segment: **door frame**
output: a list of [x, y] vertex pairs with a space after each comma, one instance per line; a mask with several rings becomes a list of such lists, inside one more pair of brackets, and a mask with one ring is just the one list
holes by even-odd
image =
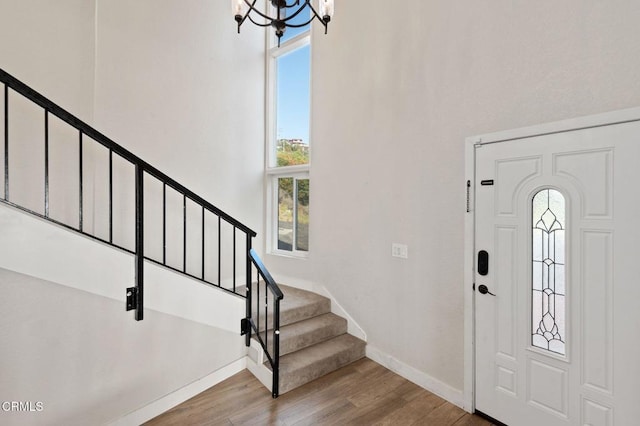
[[509, 141], [522, 140], [529, 138], [611, 125], [640, 121], [640, 107], [613, 111], [604, 113], [509, 130], [469, 137], [465, 139], [465, 184], [467, 193], [464, 231], [465, 235], [464, 244], [464, 371], [463, 408], [469, 412], [475, 412], [475, 293], [473, 289], [475, 273], [475, 194], [476, 184], [475, 180], [476, 160], [475, 152], [478, 146]]

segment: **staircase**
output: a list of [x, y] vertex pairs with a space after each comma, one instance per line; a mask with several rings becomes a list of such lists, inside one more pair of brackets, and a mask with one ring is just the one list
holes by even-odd
[[[311, 292], [283, 285], [278, 285], [284, 295], [280, 309], [280, 366], [279, 393], [283, 394], [359, 359], [365, 356], [365, 342], [347, 333], [347, 320], [331, 313], [331, 301], [327, 298]], [[255, 357], [250, 354], [249, 370], [267, 387], [271, 389], [271, 366], [261, 356]], [[254, 338], [252, 348], [260, 348], [259, 344]], [[256, 350], [253, 354], [262, 355], [262, 350]], [[268, 345], [271, 353], [271, 341]]]
[[[276, 284], [252, 246], [252, 240], [257, 234], [251, 229], [12, 76], [0, 69], [2, 117], [4, 144], [0, 143], [3, 159], [4, 190], [0, 199], [1, 203], [95, 240], [133, 256], [135, 287], [122, 288], [127, 310], [135, 310], [135, 320], [143, 320], [145, 265], [155, 264], [246, 300], [246, 317], [241, 319], [241, 333], [246, 336], [245, 344], [250, 347], [249, 369], [271, 390], [274, 397], [291, 390], [363, 357], [365, 353], [365, 342], [347, 333], [347, 321], [331, 313], [331, 304], [328, 298], [306, 291]], [[69, 209], [78, 211], [77, 215], [61, 220], [50, 209], [50, 202], [60, 191], [49, 178], [50, 153], [55, 154], [55, 144], [49, 142], [50, 118], [55, 118], [74, 136], [71, 140], [77, 147], [77, 154], [67, 159], [64, 166], [78, 175], [78, 182], [69, 183]], [[36, 155], [27, 162], [10, 154], [13, 133], [13, 98], [22, 97], [43, 118], [29, 125], [44, 127], [43, 140], [29, 141], [44, 152], [44, 165]], [[44, 183], [33, 181], [34, 188], [44, 184], [44, 198], [28, 206], [15, 196], [15, 171], [27, 169], [36, 176], [44, 176]], [[92, 193], [85, 181], [91, 152], [96, 146], [105, 153], [100, 159], [108, 177], [103, 193]], [[122, 210], [133, 213], [131, 221], [136, 227], [126, 228], [122, 221], [114, 220], [114, 194], [127, 193], [136, 194]], [[145, 229], [162, 237], [161, 249], [153, 255], [145, 247]], [[168, 241], [167, 228], [182, 228], [182, 241]], [[182, 262], [168, 259], [167, 248], [182, 253]], [[88, 196], [102, 200], [98, 204], [109, 208], [94, 211], [90, 209], [95, 200], [85, 201]], [[92, 226], [84, 219], [97, 216], [104, 229]], [[162, 208], [151, 202], [160, 190], [162, 195]], [[188, 241], [187, 228], [196, 230], [196, 237]], [[189, 261], [197, 261], [201, 267], [196, 270], [189, 267]], [[199, 216], [187, 217], [187, 205]], [[181, 205], [167, 203], [168, 199], [182, 199]], [[145, 225], [145, 217], [152, 217], [153, 225]], [[128, 179], [121, 177], [125, 170], [131, 175]]]

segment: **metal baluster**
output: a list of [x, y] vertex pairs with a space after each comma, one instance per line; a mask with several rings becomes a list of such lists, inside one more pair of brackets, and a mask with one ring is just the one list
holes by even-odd
[[257, 292], [256, 297], [256, 329], [258, 337], [260, 337], [260, 305], [259, 307], [260, 301], [260, 277], [259, 272], [258, 270], [256, 285]]
[[233, 282], [233, 291], [235, 294], [236, 288], [236, 229], [237, 229], [235, 225], [234, 224], [233, 231]]
[[45, 217], [48, 218], [49, 216], [49, 119], [49, 115], [48, 110], [44, 109], [44, 117], [45, 121], [44, 126], [45, 135], [44, 139], [45, 161], [45, 180], [44, 184], [45, 194], [44, 208], [45, 212]]
[[183, 270], [186, 274], [187, 266], [187, 250], [186, 245], [187, 235], [187, 231], [186, 208], [186, 196], [187, 195], [183, 194]]
[[279, 346], [280, 332], [280, 300], [274, 294], [274, 345], [272, 358], [273, 360], [272, 387], [272, 394], [273, 398], [277, 398], [279, 393], [279, 354], [280, 350]]
[[[250, 282], [251, 282], [251, 277], [252, 273], [251, 268], [251, 262], [249, 262], [249, 252], [247, 252], [247, 269], [246, 274], [247, 272], [246, 301], [246, 317], [249, 321], [252, 317], [252, 290]], [[247, 327], [247, 332], [245, 338], [245, 344], [247, 347], [250, 346], [251, 336], [251, 326]], [[250, 238], [249, 243], [250, 245]]]
[[4, 174], [4, 182], [5, 186], [4, 191], [4, 199], [8, 201], [9, 199], [9, 108], [8, 89], [8, 85], [5, 84], [4, 91], [4, 102], [5, 106], [4, 111]]
[[217, 284], [220, 288], [221, 286], [221, 218], [222, 217], [218, 216], [218, 280]]
[[109, 149], [109, 242], [112, 243], [113, 241], [113, 153], [112, 149]]
[[266, 279], [265, 282], [265, 292], [264, 298], [265, 296], [264, 303], [265, 324], [264, 337], [265, 335], [264, 341], [266, 350], [268, 351], [268, 292], [268, 285]]
[[245, 275], [247, 288], [250, 288], [251, 280], [252, 276], [250, 252], [252, 248], [252, 238], [250, 234], [246, 232], [246, 242], [245, 240], [246, 248], [246, 256], [245, 254], [246, 262], [246, 273]]
[[203, 205], [202, 207], [202, 237], [201, 241], [202, 247], [202, 264], [201, 262], [202, 270], [202, 280], [205, 281], [205, 228], [205, 209]]
[[79, 231], [83, 233], [83, 132], [79, 130]]
[[135, 240], [136, 252], [136, 265], [135, 270], [136, 280], [135, 284], [137, 290], [135, 319], [139, 321], [143, 320], [143, 300], [144, 278], [144, 222], [143, 224], [144, 212], [143, 181], [143, 167], [136, 163], [135, 193], [136, 192], [135, 200], [136, 202], [136, 236]]
[[163, 264], [166, 265], [166, 210], [167, 212], [166, 203], [166, 183], [163, 182], [163, 235]]

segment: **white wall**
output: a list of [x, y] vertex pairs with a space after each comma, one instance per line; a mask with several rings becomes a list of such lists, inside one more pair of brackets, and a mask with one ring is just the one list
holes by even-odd
[[145, 0], [133, 2], [126, 0], [98, 0], [96, 87], [95, 113], [97, 126], [116, 141], [262, 235], [264, 136], [264, 31], [248, 25], [238, 36], [228, 2], [204, 0]]
[[[135, 261], [134, 256], [47, 222], [4, 205], [0, 205], [0, 228], [3, 237], [0, 243], [0, 267], [50, 281], [117, 301], [124, 307], [126, 287], [135, 286]], [[144, 303], [145, 309], [152, 309], [239, 334], [240, 320], [244, 315], [245, 305], [244, 299], [226, 292], [220, 291], [200, 282], [160, 267], [150, 262], [145, 262], [145, 282]], [[133, 312], [125, 316], [133, 318]]]
[[33, 411], [10, 411], [5, 403], [0, 413], [0, 422], [4, 425], [98, 425], [117, 420], [221, 369], [244, 359], [245, 349], [240, 335], [147, 309], [145, 321], [137, 322], [124, 313], [123, 303], [0, 268], [0, 307], [3, 313], [0, 352], [0, 392], [3, 401], [30, 403]]
[[[0, 0], [0, 67], [83, 120], [91, 122], [93, 118], [95, 39], [95, 0], [63, 0], [54, 2], [43, 0]], [[10, 192], [12, 200], [44, 214], [44, 116], [42, 108], [35, 106], [11, 90], [9, 96], [9, 150]], [[70, 208], [70, 200], [77, 200], [77, 170], [69, 166], [69, 158], [77, 158], [77, 133], [71, 132], [56, 119], [50, 118], [50, 164], [51, 215], [57, 219], [77, 222], [77, 209]], [[1, 193], [4, 198], [4, 149], [0, 155], [0, 176]], [[4, 120], [0, 120], [0, 130], [4, 135]], [[0, 112], [4, 113], [4, 100], [0, 104]]]
[[95, 0], [58, 0], [54, 2], [46, 0], [0, 0], [0, 67], [82, 119], [90, 122], [93, 117], [93, 100], [95, 45], [94, 29], [95, 13]]
[[[465, 203], [464, 138], [468, 136], [640, 105], [640, 46], [637, 42], [640, 5], [637, 1], [478, 1], [456, 2], [408, 0], [399, 7], [375, 7], [367, 0], [340, 1], [326, 37], [317, 29], [313, 43], [313, 111], [311, 185], [311, 253], [306, 262], [268, 256], [266, 262], [275, 276], [289, 275], [293, 280], [316, 281], [326, 286], [367, 333], [370, 346], [394, 358], [416, 374], [422, 374], [461, 391], [463, 383], [463, 238]], [[409, 245], [409, 258], [405, 260], [390, 257], [392, 241]]]
[[[365, 0], [340, 1], [327, 37], [315, 30], [313, 53], [312, 205], [311, 252], [308, 261], [268, 257], [265, 261], [275, 277], [325, 285], [367, 333], [371, 345], [410, 368], [459, 390], [463, 382], [463, 216], [464, 212], [463, 141], [466, 136], [640, 105], [640, 45], [636, 42], [640, 3], [633, 1], [502, 1], [448, 2], [409, 0], [397, 8], [373, 7]], [[264, 87], [263, 30], [247, 26], [237, 35], [225, 1], [103, 0], [97, 3], [97, 52], [94, 113], [98, 127], [126, 147], [247, 223], [262, 235], [263, 196], [262, 192]], [[91, 29], [84, 26], [92, 14], [92, 2], [56, 2], [56, 8], [42, 1], [0, 2], [2, 68], [41, 81], [53, 97], [86, 115], [91, 101]], [[65, 59], [59, 61], [76, 78], [62, 81], [54, 76], [44, 40], [54, 43]], [[409, 245], [408, 260], [390, 258], [391, 242]], [[80, 82], [79, 92], [62, 90], [70, 80]], [[28, 10], [39, 18], [31, 22], [20, 17]], [[70, 25], [65, 19], [71, 16], [84, 24]], [[23, 54], [38, 51], [38, 61]], [[11, 38], [21, 35], [17, 51]]]
[[[212, 203], [258, 232], [260, 238], [253, 245], [260, 250], [263, 231], [264, 101], [264, 30], [248, 25], [238, 35], [228, 3], [205, 0], [185, 2], [176, 0], [136, 1], [63, 0], [55, 3], [32, 0], [17, 2], [0, 1], [0, 66]], [[44, 131], [42, 110], [10, 91], [9, 102], [10, 200], [44, 215]], [[50, 117], [50, 162], [51, 216], [73, 226], [78, 226], [78, 132]], [[108, 151], [85, 136], [83, 147], [83, 230], [105, 239], [109, 239]], [[132, 250], [134, 245], [134, 168], [114, 155], [113, 238], [115, 243]], [[146, 253], [159, 261], [162, 257], [161, 185], [149, 178], [145, 182]], [[182, 198], [169, 190], [167, 224], [167, 261], [172, 267], [183, 269]], [[202, 268], [200, 249], [201, 213], [195, 204], [188, 202], [187, 271], [198, 276]], [[232, 261], [232, 227], [223, 223], [222, 282], [229, 285]], [[205, 248], [210, 258], [217, 258], [217, 223], [212, 215], [207, 217], [208, 237]], [[207, 265], [206, 279], [218, 283], [217, 264]], [[237, 232], [237, 254], [243, 254], [244, 234]], [[4, 162], [0, 160], [0, 191], [4, 197]], [[241, 275], [246, 268], [240, 260], [235, 267]], [[4, 134], [4, 121], [0, 119], [0, 131]], [[4, 112], [4, 103], [0, 101], [0, 113]]]
[[[187, 186], [260, 232], [262, 223], [263, 109], [264, 78], [263, 31], [236, 33], [227, 3], [214, 1], [156, 1], [37, 0], [0, 1], [0, 66]], [[33, 228], [46, 227], [32, 241], [23, 227], [26, 216], [0, 223], [6, 267], [27, 273], [44, 271], [45, 278], [113, 298], [118, 302], [45, 283], [26, 311], [13, 310], [4, 319], [1, 372], [13, 371], [11, 380], [3, 380], [3, 399], [42, 399], [49, 408], [41, 421], [50, 424], [97, 424], [118, 417], [223, 366], [212, 362], [214, 354], [232, 354], [231, 362], [245, 355], [238, 330], [243, 303], [235, 297], [228, 309], [238, 314], [227, 316], [221, 326], [234, 330], [232, 338], [221, 343], [208, 326], [148, 311], [146, 320], [138, 324], [124, 309], [124, 289], [134, 281], [129, 258], [88, 240], [72, 247], [63, 244], [60, 229], [41, 223], [32, 223]], [[12, 194], [23, 194], [19, 201], [37, 210], [42, 209], [42, 127], [28, 125], [25, 118], [41, 116], [41, 110], [22, 105], [10, 117], [11, 158], [12, 182]], [[223, 311], [206, 296], [219, 292], [149, 267], [146, 291], [148, 306], [211, 325]], [[106, 237], [104, 184], [106, 151], [91, 145], [85, 143], [84, 208], [85, 230]], [[52, 179], [60, 179], [63, 190], [55, 202], [78, 199], [77, 165], [68, 158], [77, 158], [77, 135], [63, 127], [52, 131], [52, 144], [61, 143], [52, 153]], [[114, 240], [131, 249], [132, 208], [131, 168], [115, 161]], [[0, 280], [9, 307], [24, 294], [4, 289], [9, 280]], [[77, 220], [77, 209], [56, 210], [65, 220]], [[179, 364], [184, 351], [195, 352], [186, 365]], [[17, 329], [33, 310], [37, 313], [36, 319]], [[93, 360], [95, 353], [111, 357], [105, 364]], [[109, 323], [109, 334], [99, 333], [104, 322]], [[25, 418], [4, 416], [10, 424]], [[144, 352], [147, 363], [135, 356], [136, 351]], [[41, 365], [29, 370], [30, 363], [43, 360]], [[65, 372], [75, 375], [65, 384]], [[82, 315], [96, 315], [84, 323]], [[44, 257], [38, 261], [32, 256], [36, 252]], [[186, 339], [175, 340], [173, 334], [179, 334]], [[103, 249], [111, 255], [93, 253]]]

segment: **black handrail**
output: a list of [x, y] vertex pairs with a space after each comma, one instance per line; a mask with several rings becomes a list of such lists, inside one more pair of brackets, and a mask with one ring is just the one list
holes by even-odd
[[[250, 249], [248, 255], [251, 262], [256, 268], [258, 273], [257, 281], [247, 288], [246, 308], [247, 318], [243, 320], [242, 333], [246, 338], [246, 345], [249, 346], [252, 332], [255, 332], [255, 337], [263, 349], [272, 368], [272, 394], [273, 398], [277, 398], [279, 394], [279, 377], [280, 327], [280, 302], [284, 296], [281, 290], [255, 251], [256, 250]], [[262, 328], [260, 323], [261, 305], [260, 289], [261, 279], [265, 286], [264, 299], [264, 325]], [[273, 304], [272, 323], [270, 328], [268, 323], [269, 311], [269, 293]], [[273, 341], [273, 353], [271, 354], [268, 347], [268, 338], [269, 332], [271, 332]], [[257, 295], [255, 299], [255, 322], [254, 320], [252, 299], [253, 287], [255, 287]]]
[[[279, 363], [279, 330], [280, 302], [283, 294], [252, 247], [252, 240], [257, 234], [251, 229], [146, 162], [0, 68], [0, 80], [4, 85], [4, 136], [4, 164], [4, 193], [0, 202], [21, 210], [129, 253], [135, 255], [135, 286], [127, 289], [127, 310], [135, 310], [135, 320], [143, 320], [144, 260], [149, 261], [247, 299], [247, 317], [241, 321], [241, 333], [247, 335], [246, 344], [250, 345], [251, 329], [255, 330], [257, 339], [261, 344], [273, 369], [273, 396], [278, 397]], [[44, 212], [40, 213], [10, 199], [9, 120], [9, 97], [10, 89], [44, 109]], [[50, 113], [78, 131], [78, 156], [77, 161], [79, 174], [78, 225], [63, 222], [50, 217], [49, 198], [49, 117]], [[83, 175], [83, 155], [86, 136], [108, 149], [109, 186], [108, 239], [89, 232], [84, 228]], [[135, 172], [135, 249], [128, 248], [113, 242], [113, 158], [114, 154], [131, 164]], [[162, 261], [144, 255], [144, 187], [145, 173], [162, 183]], [[167, 186], [182, 196], [183, 224], [183, 266], [182, 270], [167, 263]], [[260, 335], [260, 322], [258, 314], [255, 325], [251, 308], [252, 294], [252, 269], [255, 265], [258, 271], [257, 289], [259, 298], [259, 288], [261, 279], [270, 291], [274, 304], [273, 316], [274, 350], [271, 354], [267, 348], [266, 326], [264, 341]], [[196, 204], [201, 210], [201, 254], [202, 266], [199, 276], [187, 271], [187, 199]], [[217, 274], [217, 283], [207, 280], [205, 272], [205, 223], [206, 211], [217, 216], [218, 253]], [[221, 234], [223, 221], [233, 228], [232, 239], [233, 259], [232, 263], [233, 279], [231, 289], [223, 287], [221, 270], [222, 256]], [[240, 289], [236, 285], [236, 236], [238, 231], [245, 233], [245, 250], [243, 255], [246, 263], [246, 294], [239, 293]], [[265, 303], [265, 319], [269, 311]], [[268, 298], [265, 291], [266, 303]]]
[[[0, 81], [10, 88], [22, 95], [75, 128], [84, 134], [130, 162], [141, 167], [144, 171], [172, 188], [178, 192], [184, 194], [193, 201], [203, 206], [208, 210], [244, 232], [256, 237], [257, 233], [239, 221], [215, 206], [140, 158], [124, 148], [106, 136], [28, 86], [0, 68]], [[8, 132], [8, 128], [5, 128], [5, 139]], [[5, 169], [5, 174], [9, 172]]]

